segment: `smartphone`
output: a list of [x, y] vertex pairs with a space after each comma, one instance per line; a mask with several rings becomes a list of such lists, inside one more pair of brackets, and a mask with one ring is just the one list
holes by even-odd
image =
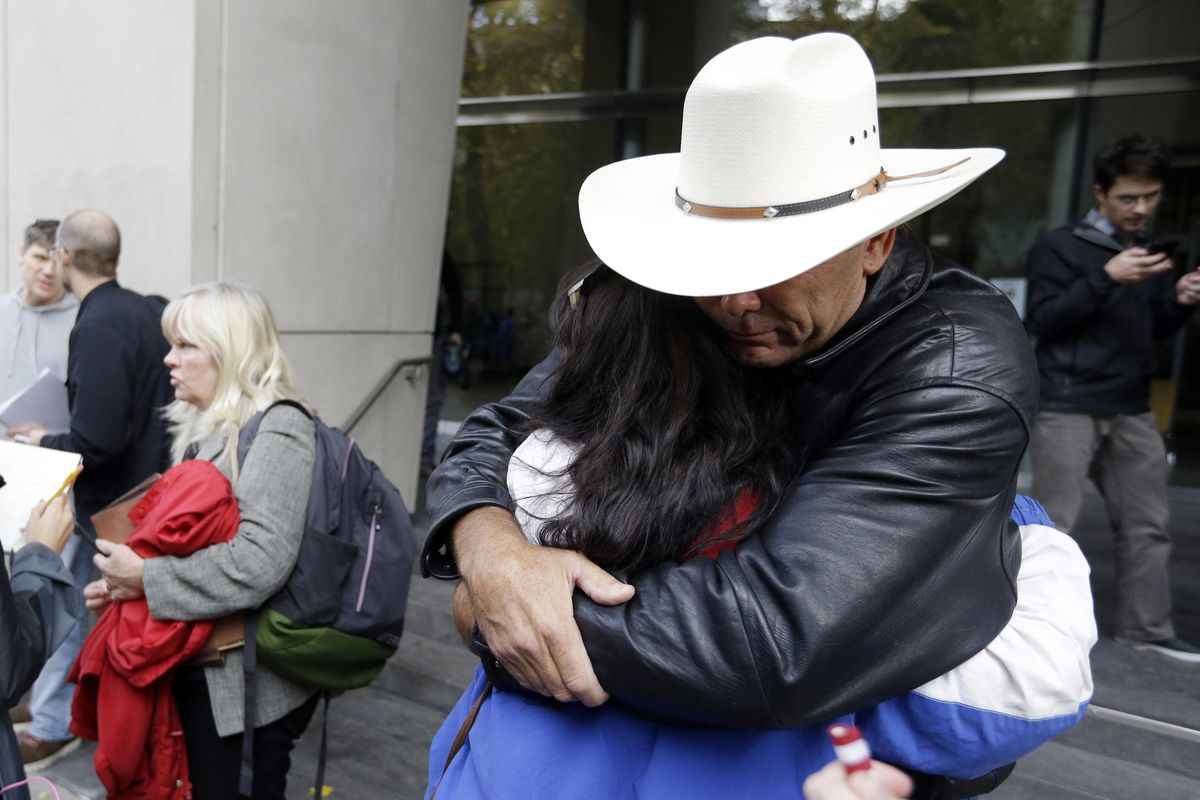
[[1165, 254], [1170, 258], [1179, 243], [1175, 241], [1157, 240], [1149, 243], [1144, 247], [1149, 254], [1156, 254], [1161, 253]]

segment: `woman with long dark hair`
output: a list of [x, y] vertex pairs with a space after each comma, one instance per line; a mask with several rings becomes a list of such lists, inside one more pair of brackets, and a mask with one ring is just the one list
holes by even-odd
[[[802, 454], [793, 446], [795, 426], [804, 422], [788, 412], [797, 384], [775, 370], [747, 370], [726, 357], [712, 324], [690, 299], [651, 291], [624, 279], [597, 263], [584, 268], [586, 303], [578, 293], [561, 294], [551, 313], [555, 347], [564, 353], [551, 395], [530, 421], [529, 431], [543, 430], [559, 441], [577, 444], [567, 474], [573, 487], [570, 513], [540, 519], [540, 542], [581, 551], [610, 571], [625, 572], [672, 560], [682, 560], [718, 540], [731, 542], [769, 516], [789, 478], [798, 473]], [[740, 508], [736, 524], [718, 525]], [[565, 283], [569, 287], [580, 281], [573, 275]]]
[[[549, 393], [528, 422], [527, 436], [510, 460], [507, 480], [517, 520], [526, 538], [536, 544], [574, 549], [616, 574], [629, 574], [667, 561], [720, 556], [768, 519], [790, 481], [802, 468], [805, 419], [794, 413], [806, 383], [789, 369], [745, 370], [726, 356], [713, 325], [691, 300], [648, 290], [595, 263], [567, 277], [551, 313], [555, 347], [561, 355]], [[795, 796], [806, 777], [833, 756], [820, 726], [770, 731], [718, 730], [652, 719], [613, 701], [597, 708], [553, 702], [506, 683], [494, 685], [481, 670], [439, 732], [430, 755], [430, 789], [440, 797], [564, 797]], [[1010, 762], [1078, 721], [1091, 692], [1087, 652], [1095, 637], [1085, 561], [1070, 539], [1053, 530], [1036, 504], [1020, 497], [1012, 516], [1022, 527], [1024, 547], [1018, 606], [1008, 627], [977, 657], [913, 692], [842, 718], [862, 726], [878, 757], [920, 772], [969, 778]], [[467, 640], [472, 620], [460, 616], [459, 624]]]

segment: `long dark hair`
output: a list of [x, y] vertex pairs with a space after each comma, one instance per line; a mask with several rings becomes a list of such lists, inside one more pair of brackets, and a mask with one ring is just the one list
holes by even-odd
[[[757, 500], [753, 514], [719, 538], [737, 538], [755, 529], [770, 513], [800, 464], [789, 399], [796, 389], [783, 370], [745, 370], [725, 355], [716, 327], [689, 298], [664, 294], [640, 287], [596, 262], [567, 275], [551, 312], [555, 346], [565, 352], [551, 391], [530, 422], [530, 428], [545, 428], [581, 449], [568, 470], [576, 495], [568, 513], [548, 522], [540, 533], [544, 544], [580, 550], [599, 564], [616, 571], [636, 570], [666, 561], [683, 559], [697, 550], [698, 538], [712, 531], [747, 491]], [[569, 300], [567, 291], [587, 275], [576, 305]]]

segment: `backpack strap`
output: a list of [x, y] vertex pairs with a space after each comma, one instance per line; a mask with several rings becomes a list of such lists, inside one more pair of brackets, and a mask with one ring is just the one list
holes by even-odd
[[256, 660], [257, 656], [256, 637], [258, 621], [258, 609], [245, 611], [245, 637], [243, 653], [244, 701], [242, 760], [239, 777], [238, 795], [249, 798], [253, 796], [253, 738], [256, 715]]
[[324, 781], [327, 751], [327, 732], [328, 710], [331, 697], [331, 692], [327, 690], [322, 692], [323, 700], [323, 713], [317, 772], [314, 789], [314, 796], [320, 800], [323, 795]]
[[298, 410], [310, 419], [316, 420], [313, 413], [297, 400], [289, 399], [281, 399], [272, 403], [264, 410], [253, 415], [242, 428], [239, 434], [237, 453], [237, 464], [242, 464], [256, 436], [262, 421], [266, 414], [278, 406], [290, 406]]

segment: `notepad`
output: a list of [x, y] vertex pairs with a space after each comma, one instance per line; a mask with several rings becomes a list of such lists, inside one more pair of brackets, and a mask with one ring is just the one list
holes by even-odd
[[65, 479], [82, 464], [80, 454], [0, 440], [0, 472], [7, 484], [0, 488], [0, 536], [5, 551], [15, 550], [25, 543], [21, 531], [28, 519], [31, 510], [38, 503], [51, 497], [62, 485]]
[[3, 401], [0, 405], [0, 434], [7, 428], [19, 425], [34, 424], [53, 432], [68, 430], [70, 420], [66, 388], [62, 380], [45, 368], [31, 385]]

